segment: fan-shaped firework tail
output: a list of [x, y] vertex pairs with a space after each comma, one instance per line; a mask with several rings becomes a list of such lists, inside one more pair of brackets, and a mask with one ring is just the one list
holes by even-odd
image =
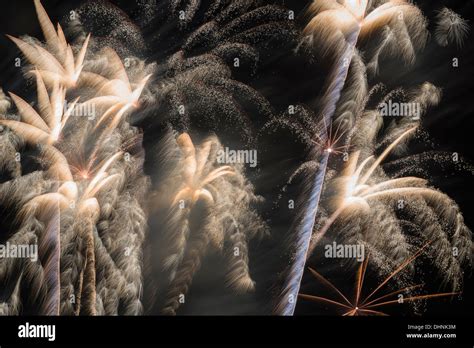
[[[462, 291], [464, 272], [471, 267], [472, 237], [455, 202], [429, 182], [429, 162], [448, 164], [450, 153], [429, 152], [403, 157], [414, 138], [426, 138], [421, 123], [442, 100], [442, 91], [431, 83], [395, 88], [372, 81], [382, 75], [387, 59], [399, 59], [407, 72], [430, 37], [427, 22], [420, 9], [406, 0], [336, 0], [312, 1], [306, 9], [308, 21], [300, 28], [293, 10], [259, 0], [159, 1], [135, 1], [129, 14], [106, 1], [87, 1], [69, 13], [66, 25], [53, 24], [39, 0], [33, 2], [44, 39], [8, 36], [22, 56], [22, 73], [35, 95], [20, 91], [0, 95], [0, 238], [3, 244], [31, 249], [31, 257], [0, 257], [0, 313], [7, 315], [126, 315], [187, 313], [189, 303], [199, 302], [198, 290], [205, 275], [217, 272], [212, 284], [237, 303], [252, 303], [237, 313], [271, 313], [268, 303], [277, 303], [276, 314], [293, 315], [298, 298], [331, 304], [345, 315], [388, 314], [384, 306], [395, 304], [394, 296], [403, 295], [410, 311], [421, 312], [423, 300], [458, 296]], [[258, 187], [269, 175], [271, 164], [257, 161], [256, 154], [268, 150], [262, 138], [277, 131], [290, 132], [289, 137], [275, 141], [300, 143], [310, 156], [288, 179], [285, 172], [271, 174], [287, 183], [279, 197], [283, 198], [290, 187], [299, 186], [299, 215], [294, 218], [280, 254], [292, 253], [284, 267], [270, 265], [263, 276], [260, 261], [268, 256], [265, 246], [278, 238], [268, 204], [277, 188]], [[278, 100], [289, 89], [267, 85], [280, 71], [273, 71], [285, 56], [297, 56], [312, 65], [315, 60], [323, 70], [324, 82], [291, 112], [281, 113]], [[462, 46], [468, 33], [468, 21], [445, 7], [437, 12], [434, 38], [440, 46]], [[362, 263], [347, 258], [342, 264], [323, 258], [327, 244], [360, 246], [367, 253]], [[355, 300], [349, 299], [336, 279], [345, 274], [355, 274]], [[329, 289], [337, 294], [336, 299], [305, 290], [307, 264], [319, 290]], [[256, 155], [253, 165], [226, 157], [228, 149]], [[405, 115], [390, 115], [392, 105], [409, 105]], [[266, 277], [279, 289], [275, 297], [265, 285]], [[473, 172], [470, 166], [458, 160], [456, 169]], [[205, 301], [194, 307], [210, 313]], [[255, 305], [264, 296], [267, 303]], [[435, 282], [441, 282], [443, 290], [436, 288]]]

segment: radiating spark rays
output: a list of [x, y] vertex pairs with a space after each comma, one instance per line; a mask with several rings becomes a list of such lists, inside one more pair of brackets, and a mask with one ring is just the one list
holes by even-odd
[[[121, 95], [117, 95], [93, 98], [87, 101], [85, 104], [92, 104], [106, 102], [106, 104], [112, 104], [103, 114], [96, 123], [93, 129], [98, 132], [92, 152], [89, 157], [90, 159], [86, 167], [86, 172], [88, 172], [93, 164], [98, 152], [99, 152], [103, 145], [118, 126], [124, 117], [130, 109], [134, 109], [138, 107], [138, 101], [150, 75], [146, 76], [139, 84], [137, 88], [133, 90], [128, 81], [127, 75], [122, 64], [118, 71], [124, 70], [120, 74], [128, 83], [127, 89], [129, 91]], [[111, 80], [107, 82], [112, 86], [114, 83], [123, 84], [123, 80]], [[111, 121], [104, 127], [102, 127], [104, 123], [109, 120]]]
[[299, 294], [300, 299], [329, 304], [346, 309], [347, 310], [340, 315], [344, 316], [367, 315], [388, 315], [385, 313], [373, 309], [392, 304], [419, 301], [427, 299], [431, 299], [445, 297], [451, 297], [460, 294], [457, 292], [437, 293], [433, 294], [410, 296], [406, 298], [384, 301], [382, 301], [393, 296], [421, 288], [424, 284], [413, 285], [385, 294], [370, 301], [369, 300], [387, 284], [392, 279], [403, 270], [418, 257], [420, 256], [427, 246], [426, 244], [413, 255], [413, 256], [406, 260], [394, 270], [367, 296], [363, 297], [364, 283], [367, 268], [369, 260], [369, 256], [367, 256], [357, 269], [356, 276], [356, 281], [354, 289], [355, 296], [352, 302], [343, 295], [342, 292], [324, 277], [313, 269], [309, 268], [311, 274], [319, 281], [328, 288], [334, 291], [344, 299], [345, 303], [340, 302], [340, 301], [318, 296], [303, 294]]
[[352, 304], [349, 306], [342, 303], [322, 297], [311, 295], [304, 294], [300, 294], [299, 297], [300, 298], [311, 301], [315, 301], [327, 303], [342, 307], [345, 309], [353, 310]]
[[[324, 149], [324, 151], [332, 155], [338, 155], [348, 150], [349, 146], [344, 144], [342, 145], [338, 145], [340, 141], [344, 136], [346, 134], [346, 130], [341, 130], [341, 123], [339, 122], [335, 130], [333, 128], [335, 127], [328, 127], [324, 125], [323, 130], [328, 132], [322, 137], [316, 133], [314, 134], [315, 140], [312, 139], [312, 143], [318, 147]], [[326, 119], [323, 118], [324, 124]]]
[[[364, 192], [368, 192], [384, 187], [390, 187], [390, 185], [399, 185], [401, 182], [406, 184], [415, 182], [419, 182], [423, 179], [413, 178], [402, 178], [395, 181], [391, 180], [379, 183], [374, 187], [370, 188], [366, 184], [373, 173], [394, 148], [408, 136], [416, 130], [416, 126], [405, 132], [386, 148], [382, 154], [378, 157], [361, 178], [362, 172], [372, 158], [372, 157], [366, 158], [356, 169], [351, 173], [346, 172], [345, 174], [348, 178], [348, 183], [345, 188], [345, 196], [347, 200], [353, 197], [357, 197], [360, 193], [360, 191]], [[356, 162], [359, 155], [357, 152], [351, 155], [355, 158]]]
[[[450, 292], [446, 293], [441, 293], [424, 295], [414, 296], [402, 299], [405, 302], [420, 301], [420, 300], [437, 298], [442, 297], [450, 297], [455, 296], [461, 294], [458, 292]], [[375, 308], [388, 305], [390, 304], [394, 304], [399, 302], [399, 300], [390, 300], [392, 301], [388, 301], [380, 303], [373, 304], [369, 306], [366, 307], [368, 308]]]
[[120, 80], [109, 80], [106, 85], [99, 90], [99, 95], [103, 94], [99, 97], [90, 99], [87, 103], [95, 103], [98, 105], [112, 105], [104, 114], [97, 124], [99, 124], [111, 114], [113, 114], [112, 109], [117, 112], [116, 107], [120, 107], [119, 112], [123, 109], [134, 108], [138, 107], [138, 101], [151, 75], [148, 75], [142, 79], [134, 89], [130, 84], [126, 85]]
[[[355, 294], [354, 303], [359, 304], [362, 289], [364, 282], [366, 272], [369, 258], [365, 258], [358, 270], [356, 277], [356, 287]], [[358, 304], [355, 309], [358, 310]]]
[[35, 197], [28, 202], [22, 209], [19, 216], [33, 216], [37, 214], [54, 205], [57, 205], [60, 210], [64, 210], [68, 208], [70, 204], [70, 200], [61, 193], [47, 193], [42, 195]]
[[417, 187], [423, 187], [427, 185], [428, 181], [424, 179], [416, 177], [405, 177], [401, 178], [395, 179], [385, 181], [372, 186], [368, 186], [364, 188], [356, 189], [354, 191], [359, 194], [361, 198], [367, 199], [367, 195], [382, 191], [392, 188]]
[[385, 299], [402, 293], [422, 288], [425, 284], [416, 284], [418, 285], [409, 286], [405, 288], [394, 291], [391, 292], [367, 302], [369, 300], [365, 297], [364, 301], [363, 305], [368, 306], [374, 303]]
[[383, 281], [364, 299], [363, 303], [365, 303], [381, 289], [394, 277], [399, 273], [404, 270], [407, 266], [420, 256], [425, 249], [427, 248], [430, 243], [427, 243], [421, 248], [412, 256], [406, 260], [400, 265], [392, 272], [391, 272], [387, 278]]
[[324, 284], [329, 288], [330, 288], [338, 294], [345, 302], [349, 306], [351, 306], [352, 305], [348, 298], [334, 285], [328, 280], [320, 275], [320, 274], [310, 267], [308, 268], [312, 275]]

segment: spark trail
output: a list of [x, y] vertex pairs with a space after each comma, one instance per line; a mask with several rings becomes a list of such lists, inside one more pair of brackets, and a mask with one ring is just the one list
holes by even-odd
[[[303, 275], [312, 234], [315, 222], [327, 167], [331, 153], [329, 146], [324, 152], [321, 159], [319, 168], [316, 173], [314, 178], [307, 208], [303, 218], [297, 230], [297, 236], [295, 258], [291, 267], [288, 280], [284, 290], [282, 299], [278, 306], [277, 313], [286, 316], [292, 316], [294, 313], [301, 282]], [[359, 23], [348, 36], [345, 49], [340, 56], [330, 77], [324, 98], [325, 102], [321, 113], [325, 126], [320, 137], [322, 141], [327, 141], [329, 132], [332, 126], [332, 121], [335, 115], [337, 104], [339, 100], [347, 78], [349, 69], [362, 27]], [[353, 14], [359, 18], [365, 13], [367, 1], [353, 1], [350, 6], [354, 8]]]

